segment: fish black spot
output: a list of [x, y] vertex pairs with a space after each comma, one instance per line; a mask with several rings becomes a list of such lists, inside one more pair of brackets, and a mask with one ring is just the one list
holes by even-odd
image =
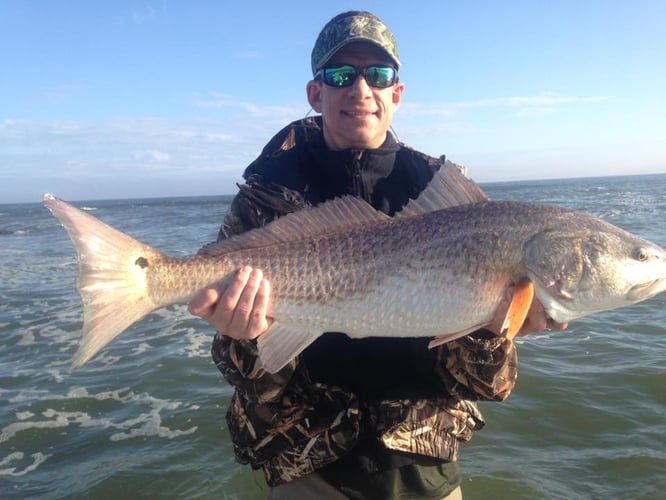
[[134, 263], [143, 269], [147, 268], [149, 265], [148, 260], [144, 257], [139, 257]]

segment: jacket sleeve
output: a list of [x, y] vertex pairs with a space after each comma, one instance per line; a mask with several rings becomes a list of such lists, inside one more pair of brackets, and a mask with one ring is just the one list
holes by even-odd
[[488, 331], [480, 330], [469, 335], [447, 343], [438, 348], [436, 369], [450, 394], [465, 399], [502, 401], [509, 396], [516, 382], [518, 361], [514, 341], [498, 337]]
[[231, 205], [226, 215], [218, 235], [218, 240], [242, 233], [255, 228], [261, 227], [282, 216], [308, 206], [302, 195], [294, 190], [273, 184], [265, 185], [263, 181], [259, 175], [252, 175], [245, 184], [239, 186], [239, 191], [232, 201]]
[[297, 359], [292, 360], [275, 375], [265, 371], [259, 359], [257, 350], [256, 341], [236, 340], [219, 334], [215, 335], [212, 347], [212, 356], [216, 365], [227, 381], [233, 386], [241, 390], [248, 399], [259, 404], [264, 404], [279, 401], [282, 397], [285, 388], [289, 382], [297, 365]]

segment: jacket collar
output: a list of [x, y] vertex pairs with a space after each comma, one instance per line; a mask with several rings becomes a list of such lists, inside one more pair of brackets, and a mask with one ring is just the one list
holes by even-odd
[[306, 164], [310, 179], [316, 179], [319, 189], [326, 199], [347, 194], [363, 197], [368, 201], [377, 182], [381, 179], [389, 176], [393, 169], [395, 163], [396, 153], [400, 150], [400, 146], [392, 134], [388, 133], [385, 141], [379, 148], [362, 150], [355, 149], [337, 150], [331, 150], [325, 144], [323, 137], [323, 131], [320, 127], [319, 133], [307, 143]]

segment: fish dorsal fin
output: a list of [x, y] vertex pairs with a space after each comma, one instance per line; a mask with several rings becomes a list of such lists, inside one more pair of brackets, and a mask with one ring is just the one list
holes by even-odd
[[488, 201], [488, 198], [478, 185], [463, 174], [460, 167], [446, 159], [441, 168], [435, 172], [433, 178], [422, 192], [416, 199], [411, 200], [395, 217], [408, 217], [422, 214], [445, 208]]
[[[319, 236], [356, 227], [388, 220], [389, 216], [375, 209], [368, 203], [356, 197], [348, 195], [286, 215], [267, 225], [204, 247], [199, 251], [199, 255], [214, 256], [243, 249], [254, 248]], [[464, 175], [457, 165], [445, 159], [441, 168], [436, 171], [432, 179], [416, 199], [411, 200], [395, 217], [410, 217], [445, 208], [487, 201], [487, 197], [476, 183]]]
[[199, 251], [199, 255], [212, 256], [218, 255], [233, 251], [250, 248], [257, 248], [274, 244], [295, 241], [315, 236], [320, 236], [365, 225], [390, 220], [389, 216], [375, 209], [368, 203], [358, 198], [351, 196], [345, 196], [327, 202], [286, 215], [267, 225], [204, 247]]

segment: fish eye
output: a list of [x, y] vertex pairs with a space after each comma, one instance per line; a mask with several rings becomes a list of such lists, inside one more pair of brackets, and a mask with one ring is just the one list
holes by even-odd
[[647, 260], [648, 258], [648, 251], [643, 247], [638, 247], [634, 249], [633, 254], [633, 258], [639, 262], [643, 262]]

